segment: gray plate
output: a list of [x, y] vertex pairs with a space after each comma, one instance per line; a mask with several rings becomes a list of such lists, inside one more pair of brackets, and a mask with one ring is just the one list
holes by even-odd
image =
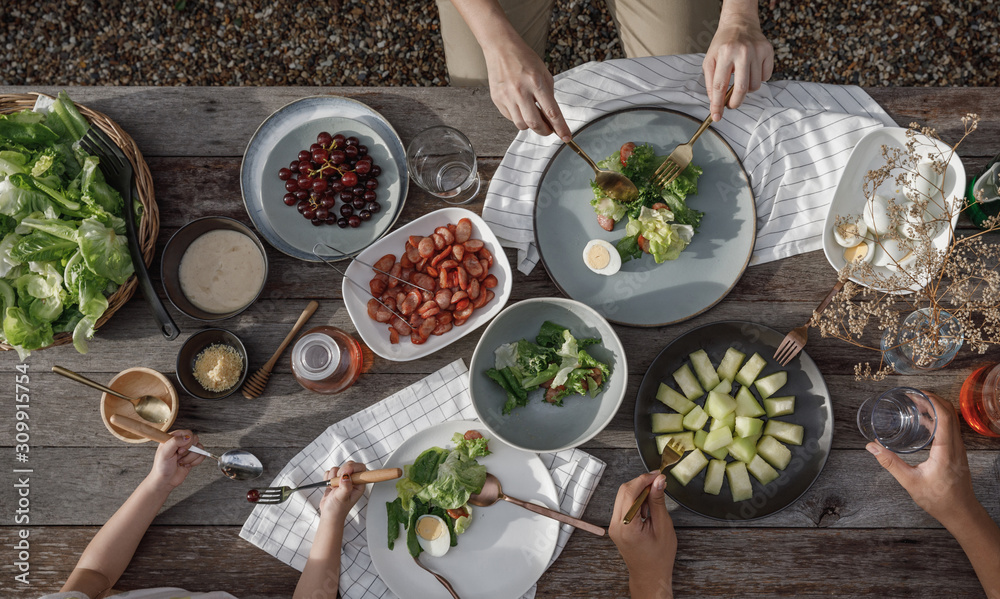
[[[543, 174], [535, 205], [533, 229], [542, 260], [552, 280], [566, 296], [587, 303], [612, 322], [637, 326], [661, 326], [689, 319], [709, 309], [726, 296], [744, 272], [754, 247], [756, 220], [754, 197], [746, 174], [729, 144], [710, 128], [695, 142], [693, 162], [703, 168], [698, 195], [687, 198], [690, 206], [706, 213], [695, 237], [677, 260], [657, 265], [649, 255], [627, 263], [612, 277], [595, 274], [584, 265], [581, 253], [589, 239], [603, 239], [613, 243], [624, 237], [625, 221], [609, 232], [599, 227], [591, 204], [593, 172], [584, 161], [564, 146], [559, 149]], [[676, 145], [687, 141], [701, 122], [671, 109], [637, 108], [610, 113], [584, 126], [573, 138], [596, 161], [609, 156], [625, 142], [650, 143], [660, 155], [667, 155]]]
[[[470, 389], [473, 405], [479, 419], [492, 435], [511, 445], [528, 451], [549, 452], [578, 446], [592, 438], [607, 426], [618, 410], [625, 396], [628, 368], [624, 350], [620, 340], [610, 325], [594, 310], [578, 302], [561, 298], [535, 298], [521, 301], [505, 309], [489, 325], [478, 343], [469, 367]], [[495, 366], [495, 349], [501, 345], [523, 339], [534, 341], [542, 324], [548, 320], [568, 328], [576, 338], [601, 337], [602, 343], [588, 347], [588, 352], [596, 359], [609, 365], [612, 371], [603, 391], [593, 398], [576, 395], [566, 397], [561, 408], [543, 402], [544, 390], [540, 389], [529, 394], [529, 403], [505, 416], [501, 412], [507, 397], [504, 390], [485, 375], [485, 371]]]
[[[671, 374], [688, 361], [688, 354], [698, 349], [704, 349], [717, 367], [729, 346], [745, 352], [748, 360], [756, 351], [769, 360], [760, 376], [781, 370], [788, 371], [788, 381], [777, 395], [795, 395], [795, 413], [778, 419], [802, 425], [805, 429], [803, 446], [787, 445], [793, 455], [790, 464], [775, 481], [764, 487], [751, 475], [754, 497], [734, 504], [727, 480], [718, 496], [703, 493], [705, 470], [684, 487], [668, 473], [666, 491], [678, 503], [696, 513], [712, 518], [724, 520], [751, 520], [770, 515], [790, 505], [809, 489], [820, 474], [830, 453], [833, 434], [833, 412], [829, 392], [822, 376], [812, 359], [803, 351], [784, 369], [770, 359], [783, 338], [782, 334], [768, 327], [744, 321], [726, 321], [706, 325], [690, 331], [673, 341], [654, 359], [642, 381], [637, 397], [634, 418], [635, 434], [638, 450], [647, 470], [658, 469], [660, 460], [652, 430], [651, 414], [655, 412], [673, 412], [654, 397], [661, 382], [677, 389]], [[695, 401], [701, 406], [705, 402], [703, 398]]]
[[[245, 207], [254, 225], [265, 239], [278, 250], [297, 259], [315, 262], [320, 260], [311, 252], [316, 242], [323, 242], [347, 254], [356, 254], [387, 232], [399, 216], [406, 196], [408, 181], [405, 151], [399, 136], [384, 117], [364, 104], [351, 99], [335, 96], [315, 96], [300, 99], [281, 108], [264, 121], [248, 144], [241, 167], [240, 181]], [[382, 209], [373, 218], [355, 229], [327, 225], [315, 226], [282, 201], [285, 192], [284, 183], [277, 177], [278, 169], [288, 166], [300, 150], [309, 148], [321, 131], [359, 137], [361, 144], [368, 146], [370, 155], [383, 170], [376, 193]], [[333, 261], [346, 256], [332, 256]]]

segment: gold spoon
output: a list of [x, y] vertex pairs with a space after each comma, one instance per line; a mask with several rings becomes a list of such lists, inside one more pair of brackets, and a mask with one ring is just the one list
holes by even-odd
[[570, 525], [599, 536], [604, 536], [605, 529], [570, 516], [558, 511], [547, 508], [512, 497], [504, 494], [499, 480], [493, 474], [488, 474], [481, 492], [471, 496], [468, 502], [472, 505], [480, 507], [487, 507], [493, 505], [502, 499], [536, 513]]
[[168, 422], [171, 412], [171, 407], [164, 399], [155, 396], [144, 395], [139, 398], [132, 398], [74, 372], [54, 364], [52, 371], [60, 375], [85, 385], [104, 392], [129, 402], [133, 405], [137, 414], [143, 419], [149, 422], [156, 423]]

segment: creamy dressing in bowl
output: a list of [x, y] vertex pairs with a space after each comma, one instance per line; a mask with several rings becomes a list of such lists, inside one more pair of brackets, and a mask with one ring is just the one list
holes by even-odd
[[263, 255], [253, 240], [243, 233], [233, 230], [220, 229], [206, 232], [193, 241], [184, 253], [180, 261], [178, 271], [179, 283], [183, 294], [195, 307], [210, 313], [219, 314], [237, 311], [253, 302], [263, 286], [265, 277], [265, 263]]

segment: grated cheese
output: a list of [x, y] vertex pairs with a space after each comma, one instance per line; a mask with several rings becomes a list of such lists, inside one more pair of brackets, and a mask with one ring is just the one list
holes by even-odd
[[213, 392], [220, 392], [232, 388], [238, 381], [242, 373], [243, 367], [242, 356], [233, 347], [223, 344], [214, 344], [201, 351], [196, 358], [194, 366], [194, 375], [199, 384], [207, 390]]

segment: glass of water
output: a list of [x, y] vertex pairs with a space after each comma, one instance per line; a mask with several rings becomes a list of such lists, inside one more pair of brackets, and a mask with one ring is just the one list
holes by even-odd
[[476, 158], [471, 142], [462, 132], [448, 126], [436, 126], [420, 132], [409, 145], [406, 152], [407, 162], [411, 177], [424, 190], [448, 203], [455, 204], [464, 204], [474, 199], [478, 193], [481, 183], [477, 168]]
[[896, 453], [910, 453], [920, 450], [930, 443], [935, 434], [937, 421], [935, 408], [932, 402], [922, 391], [908, 387], [897, 387], [870, 398], [860, 406], [857, 417], [858, 426], [863, 436], [870, 441], [876, 441], [888, 449]]

